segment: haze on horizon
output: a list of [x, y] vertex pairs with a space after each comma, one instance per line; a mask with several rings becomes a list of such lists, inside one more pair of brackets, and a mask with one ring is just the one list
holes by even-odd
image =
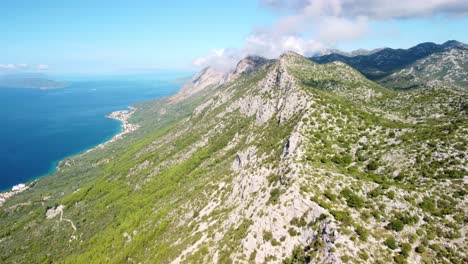
[[164, 69], [192, 71], [209, 65], [227, 69], [244, 56], [254, 54], [272, 58], [287, 50], [292, 50], [304, 55], [310, 55], [325, 49], [337, 48], [347, 51], [363, 48], [370, 49], [382, 47], [406, 48], [425, 41], [440, 43], [450, 39], [468, 42], [467, 24], [468, 2], [463, 0], [405, 1], [396, 1], [346, 0], [309, 0], [209, 1], [205, 0], [184, 4], [166, 1], [137, 0], [133, 1], [90, 1], [19, 0], [15, 1], [1, 1], [0, 14], [3, 18], [0, 28], [3, 46], [0, 52], [0, 73], [22, 72], [71, 73], [108, 73], [141, 72]]

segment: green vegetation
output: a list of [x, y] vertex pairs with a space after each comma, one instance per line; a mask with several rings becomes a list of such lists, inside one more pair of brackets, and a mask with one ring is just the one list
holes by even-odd
[[365, 200], [361, 197], [360, 196], [353, 193], [349, 188], [344, 188], [340, 193], [346, 200], [347, 203], [350, 207], [359, 208], [363, 207], [365, 203]]
[[395, 219], [391, 221], [388, 226], [391, 229], [397, 231], [402, 231], [404, 227], [404, 223], [400, 220], [399, 219]]
[[[465, 263], [466, 250], [460, 241], [464, 241], [466, 186], [462, 179], [466, 172], [467, 92], [456, 87], [429, 87], [400, 91], [385, 89], [346, 65], [336, 63], [318, 65], [298, 55], [286, 54], [280, 63], [273, 61], [225, 85], [207, 87], [198, 94], [180, 101], [160, 100], [138, 104], [132, 119], [141, 128], [118, 141], [88, 153], [69, 158], [54, 175], [40, 179], [32, 189], [8, 200], [0, 209], [0, 262], [11, 263], [90, 263], [106, 261], [110, 263], [168, 263], [179, 257], [182, 263], [211, 263], [216, 255], [219, 263], [257, 262], [322, 263], [328, 255], [349, 263], [406, 263], [416, 255], [425, 263]], [[46, 219], [45, 214], [60, 205], [64, 206], [62, 218]], [[293, 252], [284, 252], [284, 245], [294, 245]], [[265, 253], [264, 243], [275, 251]]]
[[384, 244], [389, 248], [393, 250], [397, 249], [398, 245], [397, 246], [397, 242], [394, 237], [389, 237], [385, 240]]

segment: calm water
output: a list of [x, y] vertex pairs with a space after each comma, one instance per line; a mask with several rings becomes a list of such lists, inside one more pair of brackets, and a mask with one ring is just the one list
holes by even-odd
[[169, 95], [177, 91], [181, 85], [165, 81], [93, 81], [91, 82], [75, 82], [65, 89], [53, 90], [18, 89], [0, 89], [0, 190], [4, 190], [16, 184], [30, 180], [53, 172], [58, 162], [64, 158], [95, 146], [111, 138], [120, 131], [120, 125], [118, 121], [105, 118], [105, 115], [113, 111], [126, 109], [129, 104]]

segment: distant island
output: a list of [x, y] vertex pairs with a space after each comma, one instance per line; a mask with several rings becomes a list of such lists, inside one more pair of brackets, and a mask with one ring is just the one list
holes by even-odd
[[68, 85], [61, 82], [55, 81], [50, 79], [47, 75], [39, 73], [17, 73], [11, 74], [0, 75], [0, 88], [19, 88], [42, 89], [55, 89], [64, 88]]

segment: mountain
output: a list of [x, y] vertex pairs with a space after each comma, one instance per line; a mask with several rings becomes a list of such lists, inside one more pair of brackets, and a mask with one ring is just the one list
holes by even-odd
[[335, 54], [342, 55], [348, 57], [352, 57], [362, 55], [370, 55], [382, 50], [386, 48], [378, 48], [376, 49], [369, 50], [365, 49], [359, 49], [348, 52], [337, 49], [327, 49], [320, 52], [315, 56], [313, 57], [321, 57], [326, 55]]
[[459, 50], [468, 50], [468, 45], [457, 41], [452, 40], [439, 45], [434, 43], [429, 42], [420, 44], [408, 49], [396, 49], [386, 48], [370, 54], [353, 56], [348, 56], [337, 53], [334, 53], [322, 56], [312, 57], [312, 60], [319, 63], [326, 63], [336, 61], [340, 61], [348, 64], [358, 70], [367, 77], [372, 80], [377, 81], [395, 72], [403, 69], [422, 59], [434, 54], [439, 53], [446, 52], [454, 49]]
[[424, 86], [451, 86], [468, 87], [468, 49], [461, 49], [456, 48], [434, 54], [418, 60], [414, 63], [381, 79], [379, 82], [385, 86], [397, 89], [406, 89]]
[[66, 84], [60, 82], [54, 81], [49, 79], [46, 75], [37, 73], [19, 73], [17, 74], [10, 74], [0, 75], [0, 88], [22, 88], [45, 89], [53, 89], [62, 88], [66, 87]]
[[6, 200], [0, 210], [0, 257], [5, 263], [260, 263], [387, 263], [409, 263], [467, 262], [466, 237], [467, 113], [467, 90], [439, 86], [400, 91], [384, 88], [343, 62], [319, 64], [293, 52], [287, 52], [274, 61], [252, 56], [241, 61], [233, 72], [225, 73], [209, 68], [205, 69], [172, 97], [135, 105], [136, 109], [129, 121], [140, 128], [119, 140], [60, 162], [57, 173], [37, 180], [31, 188]]
[[268, 59], [258, 56], [248, 56], [237, 63], [235, 70], [231, 70], [218, 69], [210, 67], [206, 67], [199, 73], [194, 76], [191, 81], [184, 85], [181, 89], [181, 91], [170, 99], [171, 101], [176, 102], [190, 97], [203, 91], [207, 92], [208, 88], [216, 88], [226, 83], [231, 82], [237, 79], [243, 75], [251, 72], [261, 66], [270, 63]]

